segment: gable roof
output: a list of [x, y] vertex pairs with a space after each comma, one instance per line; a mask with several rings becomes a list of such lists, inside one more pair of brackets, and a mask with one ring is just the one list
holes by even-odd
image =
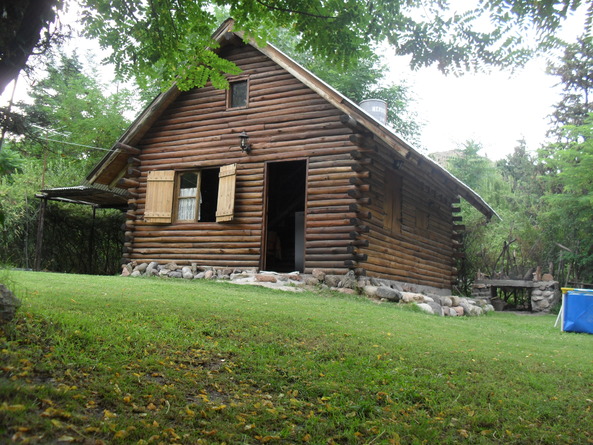
[[[280, 66], [339, 110], [344, 113], [343, 122], [355, 126], [379, 145], [395, 152], [409, 163], [413, 163], [448, 189], [461, 196], [489, 219], [493, 216], [500, 217], [477, 193], [436, 162], [415, 149], [388, 127], [377, 120], [356, 104], [271, 44], [261, 47], [252, 41], [247, 42]], [[130, 154], [126, 151], [126, 147], [133, 147], [142, 137], [161, 114], [182, 92], [174, 85], [166, 91], [158, 95], [130, 126], [101, 161], [93, 169], [86, 178], [89, 184], [96, 184], [112, 165], [111, 171], [119, 171], [125, 165]], [[228, 19], [213, 33], [213, 39], [222, 46], [238, 38], [244, 40], [245, 36], [243, 32], [233, 31], [234, 19]]]

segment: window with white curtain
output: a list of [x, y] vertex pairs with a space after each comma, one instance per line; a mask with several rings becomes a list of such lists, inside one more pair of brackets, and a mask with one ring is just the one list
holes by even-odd
[[216, 212], [218, 201], [220, 168], [214, 169], [206, 169], [199, 171], [183, 172], [179, 174], [177, 201], [177, 221], [184, 221], [216, 222]]

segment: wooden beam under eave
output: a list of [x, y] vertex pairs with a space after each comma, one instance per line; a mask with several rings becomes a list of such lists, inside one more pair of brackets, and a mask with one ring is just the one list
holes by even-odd
[[141, 150], [135, 147], [119, 142], [116, 143], [116, 148], [120, 149], [121, 150], [127, 154], [135, 156], [141, 154]]

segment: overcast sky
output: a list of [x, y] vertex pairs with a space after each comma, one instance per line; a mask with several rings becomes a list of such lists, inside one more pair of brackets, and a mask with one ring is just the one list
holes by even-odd
[[529, 62], [525, 68], [513, 74], [506, 71], [497, 71], [487, 74], [467, 74], [460, 77], [444, 76], [435, 68], [427, 68], [412, 73], [403, 63], [392, 62], [393, 80], [405, 79], [416, 100], [412, 107], [423, 124], [421, 142], [428, 153], [457, 149], [470, 139], [483, 144], [482, 154], [493, 160], [503, 158], [512, 152], [518, 140], [524, 138], [530, 150], [536, 150], [544, 140], [547, 127], [547, 117], [552, 111], [552, 106], [558, 102], [560, 87], [555, 87], [557, 80], [552, 76], [545, 74], [546, 62], [541, 58]]
[[[495, 161], [512, 153], [519, 139], [526, 139], [528, 150], [535, 151], [545, 142], [548, 120], [555, 104], [559, 101], [562, 88], [556, 77], [546, 74], [546, 55], [540, 55], [513, 74], [509, 71], [494, 71], [490, 73], [468, 74], [459, 77], [442, 75], [436, 68], [427, 68], [412, 72], [404, 60], [392, 59], [389, 63], [391, 70], [391, 80], [397, 82], [405, 79], [417, 101], [411, 108], [417, 112], [419, 121], [423, 123], [421, 143], [429, 153], [456, 149], [469, 139], [482, 143], [483, 149], [480, 153]], [[571, 43], [584, 31], [586, 4], [578, 13], [567, 20], [557, 36]], [[472, 8], [476, 5], [473, 0], [454, 0], [453, 3], [464, 9]]]

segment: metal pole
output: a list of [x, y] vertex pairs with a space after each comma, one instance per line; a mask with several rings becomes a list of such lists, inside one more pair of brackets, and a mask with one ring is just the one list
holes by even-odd
[[41, 269], [43, 241], [44, 224], [45, 214], [47, 203], [47, 197], [43, 197], [40, 204], [40, 209], [36, 236], [35, 257], [34, 270], [40, 271]]
[[93, 266], [94, 246], [94, 232], [96, 213], [96, 208], [94, 205], [92, 208], [92, 222], [89, 237], [89, 246], [88, 259], [89, 269], [88, 274], [94, 274]]

